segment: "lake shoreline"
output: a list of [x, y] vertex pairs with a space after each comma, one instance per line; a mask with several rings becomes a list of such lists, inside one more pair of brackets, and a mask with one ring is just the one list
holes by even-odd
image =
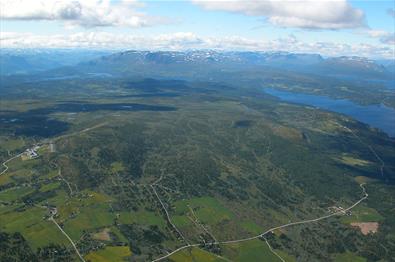
[[321, 95], [315, 95], [302, 93], [298, 93], [270, 88], [264, 88], [264, 92], [286, 102], [316, 107], [320, 109], [342, 114], [350, 117], [360, 122], [368, 125], [374, 128], [377, 128], [388, 135], [391, 138], [395, 138], [395, 109], [386, 106], [382, 104], [378, 105], [359, 105], [347, 99], [336, 99]]

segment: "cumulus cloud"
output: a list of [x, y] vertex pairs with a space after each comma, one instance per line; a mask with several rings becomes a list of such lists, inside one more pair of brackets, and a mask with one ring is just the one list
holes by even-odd
[[114, 26], [138, 27], [149, 26], [159, 23], [164, 22], [165, 18], [150, 16], [137, 11], [137, 8], [142, 7], [142, 4], [136, 0], [121, 0], [117, 1], [103, 0], [29, 0], [1, 0], [0, 5], [0, 18], [6, 20], [54, 20], [63, 21], [68, 25], [74, 26], [76, 25], [85, 27]]
[[281, 27], [291, 27], [313, 29], [331, 29], [333, 30], [347, 28], [355, 28], [365, 26], [365, 17], [362, 10], [354, 8], [345, 0], [289, 0], [285, 1], [277, 0], [253, 1], [237, 0], [190, 0], [194, 3], [208, 10], [218, 10], [245, 14], [245, 15], [262, 17], [266, 18], [268, 22]]
[[393, 51], [390, 45], [349, 44], [330, 42], [309, 42], [301, 41], [293, 35], [273, 40], [257, 40], [238, 36], [218, 37], [203, 37], [190, 32], [183, 32], [150, 36], [111, 33], [105, 32], [85, 32], [69, 34], [47, 35], [40, 35], [25, 33], [3, 32], [0, 36], [0, 44], [2, 47], [35, 48], [96, 48], [150, 50], [182, 50], [199, 49], [261, 51], [283, 51], [303, 53], [319, 53], [327, 56], [354, 55], [359, 56], [389, 58], [393, 57]]

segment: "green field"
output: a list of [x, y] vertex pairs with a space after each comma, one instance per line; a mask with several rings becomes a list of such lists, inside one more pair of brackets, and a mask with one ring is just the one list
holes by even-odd
[[3, 201], [14, 201], [34, 191], [35, 190], [30, 187], [23, 187], [19, 188], [13, 188], [0, 192], [0, 199]]
[[[277, 256], [272, 253], [267, 245], [264, 241], [256, 240], [251, 240], [253, 241], [244, 242], [236, 244], [231, 244], [222, 246], [225, 258], [226, 257], [232, 258], [232, 261], [244, 262], [245, 261], [258, 261], [263, 260], [269, 262], [276, 262], [281, 261]], [[285, 261], [294, 261], [288, 259]]]
[[[0, 112], [0, 118], [36, 119], [31, 122], [9, 122], [6, 128], [0, 130], [0, 157], [4, 161], [14, 154], [39, 142], [44, 144], [39, 151], [40, 157], [33, 160], [16, 159], [8, 163], [9, 169], [0, 179], [0, 232], [13, 233], [20, 232], [27, 244], [24, 250], [29, 250], [38, 257], [38, 250], [56, 250], [59, 257], [51, 261], [72, 261], [76, 259], [75, 251], [60, 230], [48, 219], [51, 211], [57, 222], [76, 244], [78, 249], [88, 261], [151, 261], [187, 244], [197, 244], [199, 248], [186, 249], [171, 256], [171, 261], [281, 261], [270, 250], [265, 242], [257, 239], [228, 245], [212, 246], [208, 243], [249, 238], [277, 225], [320, 217], [328, 214], [328, 206], [350, 206], [361, 197], [361, 189], [356, 182], [365, 182], [370, 197], [351, 211], [352, 215], [286, 228], [267, 235], [269, 242], [275, 251], [288, 262], [299, 261], [319, 261], [326, 257], [345, 261], [355, 254], [373, 261], [388, 260], [395, 256], [395, 251], [377, 252], [383, 246], [393, 246], [394, 214], [392, 199], [394, 189], [393, 185], [377, 175], [379, 166], [368, 145], [385, 161], [385, 175], [390, 179], [394, 175], [395, 165], [393, 142], [383, 134], [344, 116], [308, 107], [278, 101], [263, 93], [261, 87], [254, 82], [234, 82], [241, 85], [236, 87], [212, 83], [117, 78], [97, 81], [89, 78], [58, 81], [36, 82], [25, 91], [34, 95], [35, 99], [24, 98], [23, 93], [18, 93], [18, 103], [5, 99], [4, 104], [10, 111]], [[367, 237], [348, 225], [352, 222], [369, 222], [380, 221], [380, 231]], [[341, 125], [353, 129], [358, 138], [343, 129]], [[55, 144], [56, 151], [50, 152], [49, 143]], [[343, 251], [353, 250], [352, 254]], [[78, 101], [73, 103], [60, 101]]]
[[347, 253], [337, 254], [335, 257], [334, 261], [337, 262], [364, 262], [368, 261], [364, 258], [356, 255], [350, 252], [345, 252]]
[[128, 247], [123, 247], [107, 246], [102, 250], [91, 252], [85, 256], [85, 260], [87, 261], [94, 262], [119, 262], [126, 261], [129, 259], [127, 258], [131, 256], [131, 253]]
[[70, 219], [65, 222], [65, 229], [72, 238], [77, 239], [82, 235], [84, 230], [88, 231], [96, 228], [100, 228], [112, 225], [115, 217], [115, 215], [108, 212], [108, 207], [99, 205], [79, 209], [79, 211], [75, 218]]
[[247, 221], [241, 224], [243, 228], [252, 234], [258, 234], [263, 232], [262, 228], [254, 223], [255, 222]]
[[190, 212], [189, 207], [192, 208], [200, 221], [206, 224], [215, 224], [219, 223], [223, 221], [232, 219], [232, 213], [222, 205], [217, 199], [210, 197], [204, 197], [200, 198], [194, 198], [187, 200], [182, 200], [174, 203], [175, 207], [175, 211], [177, 215], [184, 215]]
[[378, 213], [375, 209], [364, 206], [359, 206], [352, 210], [352, 215], [350, 216], [343, 216], [341, 219], [342, 222], [347, 224], [355, 222], [378, 222], [383, 221], [384, 217]]
[[44, 185], [40, 188], [40, 191], [43, 192], [54, 190], [60, 187], [61, 185], [61, 183], [59, 182], [54, 182], [56, 183], [52, 183]]
[[51, 222], [43, 218], [46, 213], [46, 211], [40, 208], [35, 207], [19, 212], [7, 212], [1, 213], [0, 218], [0, 222], [1, 226], [0, 230], [7, 232], [13, 232], [17, 231], [21, 233], [26, 239], [33, 249], [45, 246], [52, 243], [58, 244], [69, 245], [68, 241], [61, 233], [55, 225]]
[[189, 249], [183, 250], [182, 251], [174, 255], [170, 256], [170, 261], [179, 262], [215, 262], [228, 261], [226, 258], [222, 258], [218, 256], [216, 256], [198, 248], [193, 248]]

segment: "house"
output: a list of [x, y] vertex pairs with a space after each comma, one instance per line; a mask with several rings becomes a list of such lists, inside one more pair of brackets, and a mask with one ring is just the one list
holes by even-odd
[[37, 151], [36, 153], [35, 148], [31, 149], [27, 149], [26, 152], [25, 151], [27, 157], [31, 159], [37, 158], [38, 156]]

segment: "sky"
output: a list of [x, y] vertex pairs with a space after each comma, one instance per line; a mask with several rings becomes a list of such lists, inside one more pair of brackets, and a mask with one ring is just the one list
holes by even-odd
[[319, 53], [325, 56], [338, 56], [342, 55], [394, 59], [395, 45], [395, 1], [391, 0], [378, 1], [372, 0], [353, 1], [349, 0], [223, 0], [178, 0], [168, 1], [158, 0], [154, 1], [132, 0], [0, 0], [0, 48], [83, 48], [106, 49], [169, 50], [213, 49], [219, 50], [280, 51], [303, 53]]

